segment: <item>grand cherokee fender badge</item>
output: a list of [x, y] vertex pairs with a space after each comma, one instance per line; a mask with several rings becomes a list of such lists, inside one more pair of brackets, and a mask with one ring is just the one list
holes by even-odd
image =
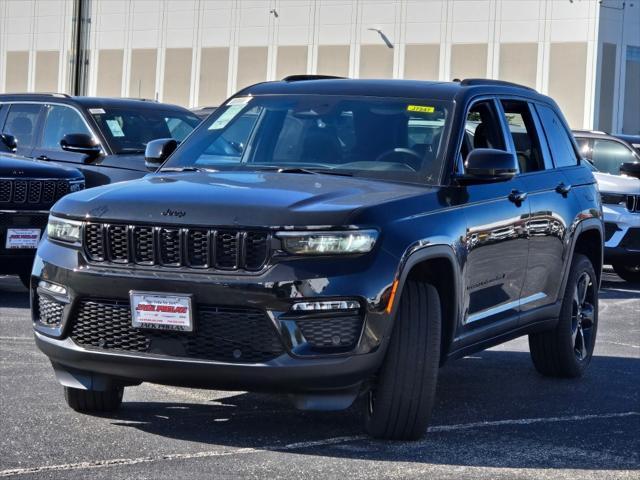
[[184, 217], [186, 214], [186, 212], [180, 210], [176, 210], [168, 209], [166, 211], [162, 212], [161, 211], [161, 215], [166, 216], [174, 216], [180, 218]]

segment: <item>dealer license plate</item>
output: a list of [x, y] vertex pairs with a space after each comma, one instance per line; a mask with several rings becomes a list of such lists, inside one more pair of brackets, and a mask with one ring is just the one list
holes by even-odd
[[8, 228], [6, 234], [5, 249], [36, 249], [40, 239], [41, 231], [40, 229]]
[[192, 299], [190, 295], [184, 295], [157, 293], [130, 291], [130, 297], [132, 316], [132, 325], [134, 328], [167, 330], [188, 332], [193, 331], [192, 308]]

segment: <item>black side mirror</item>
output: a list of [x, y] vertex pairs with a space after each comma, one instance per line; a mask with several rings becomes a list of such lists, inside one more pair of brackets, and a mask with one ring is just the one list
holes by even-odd
[[88, 162], [100, 156], [101, 150], [99, 143], [91, 136], [87, 134], [77, 133], [72, 133], [70, 134], [66, 134], [60, 142], [60, 145], [63, 150], [74, 153], [86, 154]]
[[172, 153], [176, 149], [178, 144], [177, 141], [171, 138], [165, 138], [153, 140], [147, 143], [145, 151], [145, 165], [148, 170], [153, 171], [157, 170]]
[[620, 165], [620, 173], [628, 176], [633, 177], [640, 178], [640, 162], [625, 162]]
[[10, 152], [16, 152], [17, 148], [17, 139], [12, 135], [4, 133], [0, 134], [0, 139], [5, 146], [7, 147]]
[[474, 183], [506, 181], [510, 179], [516, 175], [518, 171], [518, 162], [516, 156], [512, 153], [501, 150], [486, 148], [477, 148], [470, 152], [465, 161], [465, 174], [456, 178], [464, 183]]

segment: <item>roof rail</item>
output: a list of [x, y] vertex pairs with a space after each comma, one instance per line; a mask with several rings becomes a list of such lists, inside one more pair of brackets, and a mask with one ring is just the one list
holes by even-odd
[[56, 97], [71, 98], [71, 96], [65, 93], [55, 92], [24, 92], [12, 93], [8, 92], [3, 95], [20, 96], [49, 96]]
[[467, 79], [460, 80], [460, 85], [465, 86], [474, 86], [478, 85], [495, 86], [503, 86], [523, 88], [532, 91], [536, 91], [535, 89], [528, 86], [506, 81], [480, 78], [471, 78]]
[[282, 81], [288, 82], [292, 82], [310, 80], [338, 79], [345, 79], [346, 77], [333, 76], [329, 75], [324, 75], [302, 74], [292, 75], [284, 77]]

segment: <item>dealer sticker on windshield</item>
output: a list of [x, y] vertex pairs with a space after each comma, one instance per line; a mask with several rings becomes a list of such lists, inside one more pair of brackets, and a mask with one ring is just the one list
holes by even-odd
[[407, 107], [407, 111], [413, 112], [426, 113], [434, 113], [435, 109], [433, 106], [412, 105], [408, 105]]
[[130, 299], [132, 315], [132, 326], [135, 328], [169, 330], [187, 332], [193, 331], [192, 310], [192, 300], [190, 295], [181, 295], [130, 291]]

